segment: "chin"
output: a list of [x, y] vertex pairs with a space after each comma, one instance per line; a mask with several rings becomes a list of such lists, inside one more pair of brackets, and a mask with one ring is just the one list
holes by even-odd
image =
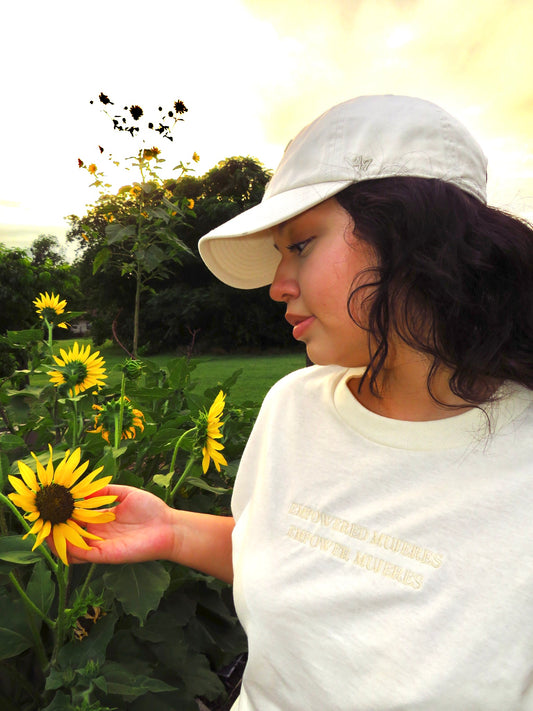
[[307, 355], [310, 361], [315, 365], [327, 366], [334, 365], [346, 368], [366, 368], [368, 365], [368, 360], [363, 358], [358, 359], [352, 356], [345, 355], [344, 357], [339, 354], [321, 352], [317, 349], [313, 349], [312, 347], [306, 347]]

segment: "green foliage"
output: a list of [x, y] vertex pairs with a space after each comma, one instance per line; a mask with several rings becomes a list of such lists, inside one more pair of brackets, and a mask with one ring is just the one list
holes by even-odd
[[[185, 358], [172, 358], [164, 367], [148, 360], [122, 363], [119, 390], [90, 388], [74, 397], [51, 384], [33, 385], [35, 376], [59, 367], [39, 329], [8, 333], [9, 342], [24, 350], [27, 382], [17, 390], [7, 378], [0, 388], [0, 599], [0, 708], [24, 711], [190, 709], [196, 711], [196, 697], [215, 700], [226, 692], [216, 672], [245, 650], [245, 638], [233, 612], [230, 586], [171, 562], [155, 561], [126, 565], [81, 565], [66, 567], [54, 558], [44, 542], [32, 552], [35, 537], [22, 538], [29, 526], [7, 496], [12, 490], [7, 474], [18, 475], [17, 460], [36, 467], [30, 451], [46, 466], [51, 444], [56, 465], [67, 448], [80, 447], [91, 468], [104, 467], [103, 475], [113, 475], [113, 482], [142, 487], [174, 506], [185, 509], [227, 515], [236, 468], [257, 412], [256, 406], [232, 406], [230, 390], [238, 375], [199, 393], [193, 378], [195, 363]], [[220, 389], [227, 393], [222, 444], [228, 465], [219, 471], [212, 465], [203, 473], [199, 413], [207, 411]], [[140, 417], [132, 435], [119, 439], [127, 420], [121, 421], [121, 408], [110, 410], [118, 415], [107, 434], [94, 420], [108, 404], [125, 397]]]
[[[286, 347], [292, 343], [290, 331], [281, 325], [282, 308], [270, 300], [267, 288], [244, 292], [236, 291], [217, 281], [208, 271], [199, 257], [197, 246], [199, 238], [225, 221], [260, 202], [270, 175], [258, 161], [249, 157], [233, 157], [222, 161], [200, 178], [186, 173], [177, 179], [161, 181], [161, 189], [154, 189], [148, 194], [153, 208], [168, 209], [168, 203], [183, 206], [183, 218], [170, 221], [168, 227], [186, 250], [179, 254], [179, 261], [170, 259], [162, 267], [158, 262], [160, 252], [143, 253], [147, 268], [146, 289], [142, 291], [139, 329], [144, 352], [155, 353], [166, 350], [185, 349], [194, 341], [199, 350], [223, 349], [229, 351]], [[80, 253], [76, 265], [84, 290], [99, 315], [92, 320], [92, 335], [97, 345], [112, 337], [112, 323], [120, 340], [129, 347], [133, 342], [133, 308], [135, 293], [133, 276], [113, 266], [113, 254], [117, 247], [109, 242], [110, 227], [115, 235], [127, 234], [124, 230], [126, 205], [132, 214], [141, 209], [137, 202], [148, 197], [132, 191], [132, 186], [125, 186], [115, 195], [106, 195], [83, 219], [72, 217], [68, 239], [79, 243]], [[187, 208], [188, 200], [194, 203], [193, 211]], [[94, 263], [99, 267], [95, 276], [92, 272]], [[90, 233], [89, 241], [81, 237]]]

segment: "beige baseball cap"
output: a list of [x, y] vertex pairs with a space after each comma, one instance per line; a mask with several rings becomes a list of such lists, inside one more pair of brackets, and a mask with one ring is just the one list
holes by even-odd
[[481, 148], [462, 123], [435, 104], [418, 98], [394, 95], [358, 97], [334, 106], [302, 130], [288, 145], [280, 163], [266, 189], [261, 203], [223, 224], [202, 237], [199, 242], [200, 255], [208, 268], [221, 281], [236, 288], [249, 289], [264, 286], [272, 282], [280, 257], [273, 244], [270, 228], [300, 214], [357, 182], [388, 177], [411, 176], [439, 179], [452, 184], [486, 203], [487, 160]]

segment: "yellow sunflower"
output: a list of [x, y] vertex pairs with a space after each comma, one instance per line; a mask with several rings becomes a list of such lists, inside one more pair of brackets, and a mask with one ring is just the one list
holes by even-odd
[[46, 292], [40, 294], [33, 302], [36, 308], [37, 313], [41, 319], [45, 319], [50, 323], [66, 329], [68, 326], [65, 322], [55, 323], [57, 317], [63, 314], [67, 303], [65, 299], [60, 301], [60, 296], [53, 293], [49, 294]]
[[[110, 437], [114, 438], [115, 427], [118, 422], [121, 403], [121, 397], [107, 402], [101, 406], [94, 404], [92, 408], [99, 412], [95, 417], [94, 424], [95, 429], [87, 431], [93, 433], [99, 433], [110, 444]], [[144, 414], [139, 410], [134, 408], [128, 398], [124, 396], [122, 429], [120, 439], [132, 439], [136, 437], [137, 432], [136, 428], [143, 432], [144, 428]]]
[[203, 458], [202, 463], [203, 472], [206, 473], [212, 459], [217, 471], [221, 471], [220, 465], [227, 465], [227, 462], [221, 452], [225, 446], [215, 440], [222, 438], [222, 434], [220, 430], [224, 423], [220, 421], [225, 404], [225, 394], [221, 390], [214, 401], [207, 413], [201, 413], [198, 423], [200, 435], [200, 441], [203, 442], [202, 451]]
[[99, 350], [90, 355], [90, 345], [80, 348], [77, 341], [69, 350], [60, 349], [61, 358], [57, 356], [53, 356], [58, 368], [48, 372], [51, 381], [56, 387], [66, 385], [70, 396], [72, 397], [93, 387], [102, 387], [104, 379], [108, 377], [105, 371], [105, 361], [99, 354]]
[[61, 560], [68, 566], [66, 547], [67, 541], [80, 548], [88, 550], [91, 548], [84, 539], [102, 540], [97, 536], [84, 530], [78, 523], [104, 523], [114, 520], [115, 514], [112, 510], [97, 511], [93, 509], [111, 504], [116, 500], [117, 496], [92, 496], [111, 481], [111, 476], [95, 480], [104, 467], [97, 468], [77, 483], [88, 467], [88, 460], [79, 466], [82, 451], [78, 448], [71, 454], [69, 449], [54, 471], [53, 460], [53, 448], [49, 445], [50, 456], [46, 469], [33, 452], [31, 453], [36, 463], [36, 473], [22, 461], [17, 462], [21, 478], [9, 475], [9, 480], [16, 492], [7, 495], [15, 505], [26, 511], [25, 518], [34, 525], [24, 537], [31, 533], [37, 536], [32, 550], [42, 544], [46, 537], [52, 534], [55, 547]]

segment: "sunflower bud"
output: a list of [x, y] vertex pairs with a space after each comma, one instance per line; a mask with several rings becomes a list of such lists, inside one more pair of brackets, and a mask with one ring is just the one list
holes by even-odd
[[143, 367], [142, 361], [134, 359], [127, 359], [122, 365], [122, 371], [127, 379], [133, 381], [138, 379], [141, 375]]

